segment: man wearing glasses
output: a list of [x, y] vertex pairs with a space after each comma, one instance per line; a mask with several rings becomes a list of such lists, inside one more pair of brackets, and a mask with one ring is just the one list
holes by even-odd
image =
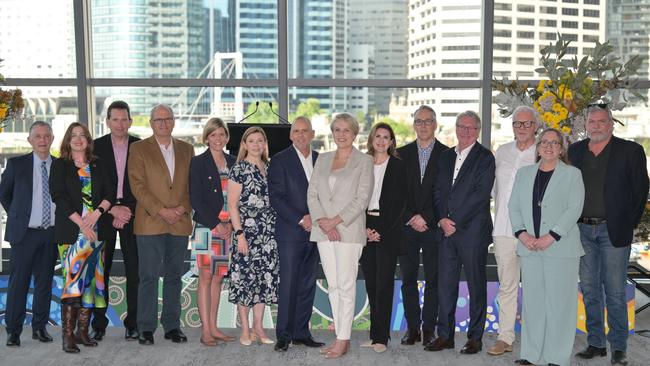
[[172, 109], [165, 105], [157, 105], [151, 111], [150, 120], [153, 136], [132, 144], [128, 160], [128, 173], [133, 194], [137, 201], [136, 207], [134, 232], [137, 238], [140, 280], [138, 294], [137, 327], [140, 333], [138, 343], [151, 346], [154, 342], [153, 334], [157, 326], [158, 298], [158, 283], [161, 270], [163, 274], [163, 302], [161, 320], [165, 333], [165, 338], [175, 343], [182, 343], [188, 340], [180, 329], [181, 306], [180, 301], [184, 259], [188, 245], [188, 237], [192, 232], [191, 209], [189, 194], [189, 167], [194, 151], [192, 146], [172, 137], [175, 120]]
[[[644, 149], [637, 143], [621, 139], [613, 136], [614, 119], [607, 103], [588, 106], [586, 128], [589, 138], [571, 145], [569, 155], [572, 164], [581, 170], [585, 188], [585, 201], [579, 227], [585, 255], [581, 258], [579, 276], [585, 305], [588, 347], [575, 356], [589, 360], [595, 356], [606, 356], [606, 340], [610, 342], [611, 364], [627, 365], [626, 353], [628, 332], [626, 293], [626, 275], [633, 233], [640, 220], [647, 200], [649, 183]], [[604, 306], [606, 306], [609, 331], [606, 338], [604, 330]], [[605, 294], [605, 305], [603, 301], [603, 287]]]
[[[407, 194], [407, 202], [404, 217], [406, 224], [403, 247], [406, 254], [399, 257], [400, 269], [403, 281], [401, 289], [404, 309], [408, 330], [400, 342], [405, 345], [412, 345], [421, 340], [426, 347], [433, 339], [438, 316], [437, 278], [438, 264], [438, 244], [434, 239], [433, 230], [439, 218], [434, 215], [432, 196], [432, 189], [437, 170], [437, 164], [441, 154], [449, 148], [435, 139], [437, 124], [435, 112], [431, 107], [424, 105], [415, 110], [413, 126], [417, 137], [415, 141], [398, 149], [398, 153], [405, 163], [407, 170], [406, 184]], [[422, 262], [424, 270], [425, 284], [423, 306], [420, 308], [420, 295], [417, 282], [420, 262], [420, 252], [422, 252]]]
[[482, 337], [485, 326], [487, 294], [486, 265], [488, 247], [492, 240], [492, 220], [490, 210], [490, 196], [495, 177], [495, 160], [491, 151], [477, 142], [481, 125], [480, 118], [474, 111], [465, 111], [456, 117], [456, 133], [458, 145], [442, 154], [433, 191], [435, 215], [439, 219], [435, 237], [439, 242], [439, 285], [438, 289], [439, 309], [438, 338], [424, 349], [434, 351], [454, 348], [455, 317], [461, 267], [463, 267], [469, 291], [470, 303], [469, 309], [470, 319], [467, 332], [468, 339], [460, 352], [464, 354], [475, 354], [482, 350]]
[[499, 280], [499, 312], [498, 316], [499, 328], [497, 342], [486, 352], [491, 355], [501, 355], [507, 352], [512, 352], [512, 345], [515, 340], [515, 325], [520, 274], [519, 259], [516, 252], [518, 240], [513, 236], [512, 228], [509, 217], [508, 204], [518, 168], [535, 163], [535, 137], [536, 131], [539, 126], [539, 115], [533, 108], [526, 106], [520, 106], [515, 109], [512, 115], [513, 120], [512, 124], [515, 140], [500, 146], [496, 152], [496, 178], [491, 195], [495, 198], [496, 215], [493, 234], [495, 255]]

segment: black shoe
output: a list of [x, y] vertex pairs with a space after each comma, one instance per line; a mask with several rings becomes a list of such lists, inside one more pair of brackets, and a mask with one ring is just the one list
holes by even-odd
[[434, 352], [439, 351], [446, 349], [452, 349], [456, 346], [455, 345], [453, 340], [447, 340], [441, 337], [438, 337], [432, 342], [425, 346], [424, 349], [426, 351], [430, 351]]
[[419, 330], [413, 330], [409, 329], [406, 333], [401, 340], [401, 344], [404, 345], [413, 345], [417, 342], [421, 342], [421, 334]]
[[481, 340], [477, 340], [469, 339], [459, 352], [462, 354], [475, 354], [481, 351], [482, 349], [482, 342]]
[[45, 328], [42, 329], [34, 330], [33, 329], [32, 338], [32, 339], [37, 340], [44, 343], [52, 342], [54, 340], [53, 339], [49, 334]]
[[522, 365], [533, 365], [532, 363], [525, 359], [518, 359], [514, 361], [515, 364]]
[[586, 349], [576, 354], [577, 357], [585, 359], [591, 359], [595, 356], [599, 356], [603, 357], [607, 355], [607, 353], [606, 348], [600, 348], [589, 345]]
[[169, 332], [165, 333], [164, 338], [170, 340], [175, 343], [183, 343], [187, 342], [187, 338], [183, 332], [179, 329], [177, 329], [179, 328], [168, 331]]
[[422, 330], [422, 342], [423, 346], [427, 346], [429, 344], [433, 342], [434, 336], [434, 332], [431, 330]]
[[102, 341], [105, 336], [106, 332], [105, 329], [93, 329], [93, 330], [90, 335], [90, 338], [96, 341]]
[[307, 338], [299, 339], [295, 339], [291, 342], [295, 345], [303, 345], [307, 347], [315, 348], [319, 348], [325, 345], [325, 343], [320, 342], [316, 341], [311, 337]]
[[125, 332], [125, 339], [128, 340], [138, 340], [139, 338], [139, 333], [136, 327], [126, 327]]
[[622, 351], [614, 350], [611, 359], [611, 364], [614, 365], [627, 365], [628, 363], [626, 356], [626, 352]]
[[154, 341], [153, 332], [149, 331], [144, 331], [140, 333], [138, 341], [140, 345], [153, 345]]
[[6, 344], [7, 347], [19, 347], [21, 342], [20, 341], [20, 335], [17, 333], [9, 333], [8, 336]]
[[289, 341], [285, 339], [278, 339], [274, 347], [274, 350], [280, 352], [284, 352], [288, 350], [289, 346]]

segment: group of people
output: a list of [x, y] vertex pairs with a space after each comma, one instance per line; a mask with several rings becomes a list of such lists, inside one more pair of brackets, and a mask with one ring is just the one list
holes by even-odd
[[[433, 108], [421, 105], [414, 113], [416, 140], [398, 149], [391, 125], [377, 122], [370, 131], [365, 154], [353, 146], [361, 126], [351, 114], [337, 114], [330, 126], [336, 150], [319, 154], [309, 146], [315, 135], [309, 118], [297, 117], [290, 129], [292, 145], [270, 159], [265, 130], [252, 126], [244, 132], [236, 158], [223, 151], [230, 137], [227, 125], [217, 117], [206, 121], [202, 137], [207, 151], [195, 157], [192, 146], [172, 137], [175, 120], [171, 107], [159, 104], [150, 111], [151, 138], [140, 140], [127, 134], [132, 121], [128, 104], [117, 100], [108, 107], [106, 123], [111, 133], [93, 141], [85, 124], [73, 123], [65, 133], [58, 158], [51, 157], [52, 128], [44, 122], [33, 123], [28, 137], [34, 153], [10, 159], [0, 182], [0, 201], [9, 214], [6, 238], [12, 245], [10, 281], [6, 317], [9, 346], [19, 346], [30, 276], [34, 274], [33, 338], [43, 342], [53, 341], [45, 328], [49, 313], [50, 289], [57, 246], [65, 281], [61, 297], [63, 351], [79, 352], [77, 345], [94, 346], [105, 337], [108, 285], [117, 232], [120, 238], [127, 280], [127, 315], [124, 321], [126, 338], [153, 345], [158, 321], [158, 279], [163, 276], [163, 304], [160, 319], [166, 339], [179, 343], [188, 341], [180, 328], [180, 291], [188, 240], [194, 226], [208, 228], [221, 244], [230, 248], [229, 301], [237, 305], [241, 327], [240, 344], [275, 344], [275, 351], [286, 351], [291, 344], [319, 348], [326, 358], [338, 358], [349, 352], [359, 263], [364, 276], [370, 309], [369, 341], [360, 345], [381, 353], [388, 349], [396, 267], [400, 263], [402, 300], [408, 329], [400, 342], [409, 346], [421, 341], [426, 351], [453, 349], [458, 286], [463, 268], [470, 295], [470, 318], [463, 355], [481, 352], [487, 305], [486, 263], [489, 246], [493, 241], [499, 276], [499, 336], [487, 352], [497, 356], [512, 351], [519, 284], [523, 287], [521, 353], [518, 364], [569, 365], [575, 332], [578, 282], [582, 288], [587, 314], [588, 347], [576, 356], [583, 358], [606, 355], [606, 339], [611, 343], [612, 363], [626, 365], [627, 312], [625, 294], [625, 275], [632, 237], [647, 201], [648, 179], [645, 154], [641, 145], [614, 137], [612, 112], [605, 103], [588, 107], [586, 127], [589, 138], [568, 147], [559, 130], [541, 130], [537, 111], [521, 106], [512, 113], [515, 140], [498, 148], [495, 156], [478, 142], [481, 118], [470, 110], [457, 115], [455, 127], [458, 145], [450, 149], [435, 138], [438, 123]], [[201, 343], [208, 346], [235, 340], [216, 327], [223, 278], [207, 254], [198, 254], [198, 305], [202, 324]], [[326, 278], [336, 337], [329, 346], [314, 340], [309, 330], [319, 257]], [[278, 303], [276, 342], [268, 338], [263, 326], [264, 308]], [[421, 259], [425, 278], [422, 306], [417, 282]], [[610, 331], [605, 338], [603, 289]], [[496, 208], [494, 226], [489, 206], [493, 196]]]

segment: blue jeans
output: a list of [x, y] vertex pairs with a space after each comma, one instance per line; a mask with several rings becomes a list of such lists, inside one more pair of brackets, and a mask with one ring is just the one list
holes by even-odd
[[604, 289], [604, 299], [607, 309], [607, 318], [609, 329], [607, 337], [612, 350], [626, 351], [628, 334], [628, 322], [626, 296], [626, 276], [631, 247], [614, 247], [610, 241], [607, 229], [607, 224], [591, 225], [579, 223], [581, 239], [585, 254], [580, 261], [579, 277], [586, 310], [586, 323], [588, 335], [588, 344], [595, 347], [604, 348], [606, 344], [604, 325], [603, 287]]

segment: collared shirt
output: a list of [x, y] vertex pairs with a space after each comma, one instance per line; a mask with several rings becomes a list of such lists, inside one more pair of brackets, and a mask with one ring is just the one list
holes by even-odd
[[111, 135], [111, 139], [114, 155], [118, 180], [117, 189], [117, 194], [116, 198], [119, 199], [123, 198], [123, 188], [124, 178], [126, 166], [128, 147], [128, 138], [125, 144], [116, 143], [115, 139]]
[[581, 171], [582, 176], [585, 187], [585, 197], [582, 214], [583, 217], [596, 218], [606, 218], [605, 198], [604, 194], [605, 188], [605, 179], [611, 148], [611, 139], [602, 151], [596, 157], [591, 150], [587, 149], [582, 162]]
[[307, 179], [307, 181], [309, 181], [313, 172], [313, 166], [312, 153], [311, 149], [309, 149], [309, 153], [307, 157], [304, 157], [302, 153], [297, 149], [295, 145], [292, 145], [296, 151], [304, 171]]
[[422, 183], [423, 178], [425, 174], [427, 165], [429, 161], [433, 148], [435, 144], [436, 140], [434, 139], [432, 143], [428, 146], [423, 148], [416, 142], [418, 150], [419, 163], [420, 167], [420, 178]]
[[535, 152], [536, 148], [535, 144], [522, 151], [517, 148], [516, 141], [512, 141], [499, 147], [496, 152], [496, 176], [495, 183], [493, 187], [492, 195], [495, 199], [495, 218], [493, 236], [499, 236], [514, 237], [508, 211], [508, 204], [512, 191], [516, 175], [518, 169], [524, 166], [535, 164]]
[[380, 210], [379, 202], [385, 174], [389, 158], [384, 161], [383, 163], [374, 165], [374, 185], [371, 197], [369, 203], [368, 210]]
[[[52, 160], [50, 155], [46, 160], [41, 160], [34, 152], [33, 157], [33, 173], [32, 196], [31, 212], [28, 226], [32, 228], [38, 228], [42, 226], [43, 212], [43, 188], [47, 189], [49, 192], [49, 186], [43, 187], [42, 181], [41, 168], [42, 162], [45, 161], [46, 165], [46, 169], [49, 177]], [[51, 209], [50, 218], [50, 226], [54, 226], [55, 209], [55, 205], [52, 201], [50, 208]]]
[[168, 146], [159, 143], [156, 138], [157, 144], [158, 142], [163, 157], [167, 166], [171, 181], [173, 182], [175, 167], [175, 157], [174, 153], [173, 138], [170, 142]]
[[454, 171], [452, 185], [455, 184], [456, 179], [459, 172], [470, 151], [476, 143], [476, 141], [469, 146], [460, 152], [457, 145], [454, 149], [456, 153], [457, 157], [456, 158]]

